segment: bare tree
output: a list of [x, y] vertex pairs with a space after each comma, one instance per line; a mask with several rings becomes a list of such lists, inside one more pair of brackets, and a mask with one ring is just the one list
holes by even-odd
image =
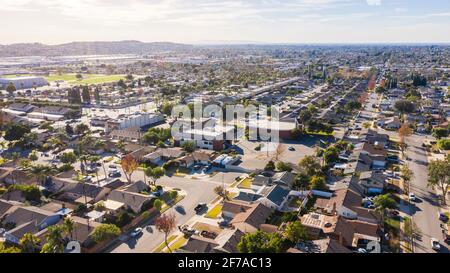
[[175, 219], [175, 215], [173, 214], [164, 214], [162, 215], [156, 219], [155, 224], [156, 229], [161, 232], [164, 233], [166, 246], [171, 253], [172, 251], [168, 244], [168, 235], [174, 230], [176, 226]]

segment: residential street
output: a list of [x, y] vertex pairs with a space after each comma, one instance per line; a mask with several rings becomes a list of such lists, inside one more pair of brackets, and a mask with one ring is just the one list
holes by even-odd
[[[166, 211], [165, 213], [172, 213], [176, 215], [177, 226], [185, 224], [195, 215], [194, 209], [197, 204], [202, 202], [207, 203], [211, 202], [216, 196], [214, 192], [214, 188], [222, 184], [222, 174], [218, 174], [212, 178], [208, 177], [197, 179], [193, 179], [178, 177], [162, 177], [157, 183], [164, 186], [169, 187], [182, 189], [187, 193], [186, 197], [173, 207]], [[106, 252], [117, 253], [149, 253], [161, 243], [164, 241], [164, 235], [156, 230], [154, 224], [154, 219], [145, 225], [150, 227], [144, 230], [142, 237], [136, 239], [130, 238], [127, 234], [121, 237], [121, 243], [107, 250]], [[230, 182], [234, 182], [234, 179], [230, 179], [234, 173], [224, 173], [224, 182], [226, 187]], [[136, 178], [140, 175], [136, 174]]]
[[441, 252], [449, 253], [449, 246], [443, 242], [442, 231], [438, 217], [439, 205], [437, 200], [438, 196], [433, 191], [427, 187], [428, 175], [428, 171], [427, 167], [428, 161], [426, 152], [422, 145], [426, 139], [426, 136], [414, 135], [407, 139], [408, 148], [407, 155], [410, 159], [408, 162], [410, 169], [414, 172], [414, 177], [411, 183], [411, 190], [416, 196], [418, 200], [410, 205], [410, 213], [419, 230], [417, 231], [422, 234], [420, 239], [414, 241], [414, 252], [419, 253], [432, 253], [436, 252], [431, 248], [431, 238], [435, 238], [441, 241]]

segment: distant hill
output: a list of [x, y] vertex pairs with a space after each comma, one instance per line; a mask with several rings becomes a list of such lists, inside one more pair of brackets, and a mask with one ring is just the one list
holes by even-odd
[[146, 43], [138, 41], [117, 41], [115, 42], [75, 42], [57, 45], [47, 45], [39, 43], [22, 43], [7, 45], [0, 45], [0, 57], [38, 56], [57, 56], [80, 55], [95, 55], [118, 54], [150, 54], [155, 52], [188, 50], [192, 48], [191, 45], [163, 42], [158, 42]]

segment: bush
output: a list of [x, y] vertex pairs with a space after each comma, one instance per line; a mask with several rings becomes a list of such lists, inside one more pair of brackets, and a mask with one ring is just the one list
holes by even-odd
[[116, 225], [112, 224], [103, 224], [94, 229], [94, 231], [92, 235], [93, 240], [97, 243], [103, 242], [104, 241], [113, 239], [120, 235], [121, 231]]
[[278, 171], [284, 172], [285, 171], [289, 172], [292, 171], [292, 166], [291, 168], [290, 164], [280, 161], [276, 163], [276, 167]]
[[116, 222], [117, 226], [119, 227], [123, 227], [130, 223], [132, 221], [133, 217], [130, 213], [126, 212], [121, 212], [118, 216]]
[[264, 171], [265, 170], [266, 171], [274, 171], [275, 169], [275, 165], [273, 161], [269, 161], [265, 167]]
[[41, 192], [37, 186], [31, 185], [13, 185], [7, 190], [12, 191], [17, 190], [22, 192], [24, 195], [26, 200], [28, 201], [32, 201], [39, 202], [41, 198]]
[[450, 150], [450, 139], [442, 139], [438, 141], [438, 145], [440, 149], [445, 150]]

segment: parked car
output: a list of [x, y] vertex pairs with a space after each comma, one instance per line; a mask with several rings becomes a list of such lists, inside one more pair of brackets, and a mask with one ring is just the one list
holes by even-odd
[[120, 177], [121, 177], [121, 172], [118, 170], [112, 170], [114, 171], [109, 171], [109, 172], [108, 176], [111, 177], [115, 177], [113, 178]]
[[207, 207], [206, 203], [200, 203], [193, 209], [197, 212], [195, 213], [200, 213], [205, 210], [207, 209]]
[[193, 168], [193, 170], [197, 171], [201, 169], [203, 167], [200, 165], [195, 165]]
[[446, 223], [447, 222], [449, 221], [449, 217], [445, 214], [443, 213], [439, 213], [439, 220]]
[[205, 173], [211, 170], [212, 169], [212, 165], [208, 165], [203, 168], [203, 172]]
[[218, 234], [214, 232], [210, 232], [205, 230], [201, 232], [201, 236], [207, 238], [211, 239], [215, 239], [218, 235]]
[[231, 225], [229, 221], [224, 219], [224, 220], [219, 221], [218, 223], [219, 227], [224, 228], [229, 228]]
[[440, 243], [439, 242], [436, 238], [431, 238], [431, 245], [432, 249], [436, 251], [440, 251], [441, 247]]
[[197, 234], [198, 232], [194, 229], [189, 228], [187, 225], [183, 225], [185, 226], [178, 226], [179, 230], [184, 234], [188, 236], [191, 236]]
[[131, 235], [130, 233], [131, 237], [135, 238], [136, 237], [137, 237], [143, 233], [143, 229], [141, 228], [136, 228], [132, 233], [131, 231]]
[[88, 182], [86, 183], [92, 182], [92, 176], [86, 176], [83, 178], [83, 182]]
[[289, 146], [288, 149], [290, 151], [295, 151], [295, 148], [293, 146]]
[[116, 170], [117, 168], [117, 166], [115, 165], [109, 165], [109, 167], [107, 168]]
[[415, 202], [416, 201], [416, 197], [414, 193], [410, 193], [409, 196], [409, 201], [411, 202]]

